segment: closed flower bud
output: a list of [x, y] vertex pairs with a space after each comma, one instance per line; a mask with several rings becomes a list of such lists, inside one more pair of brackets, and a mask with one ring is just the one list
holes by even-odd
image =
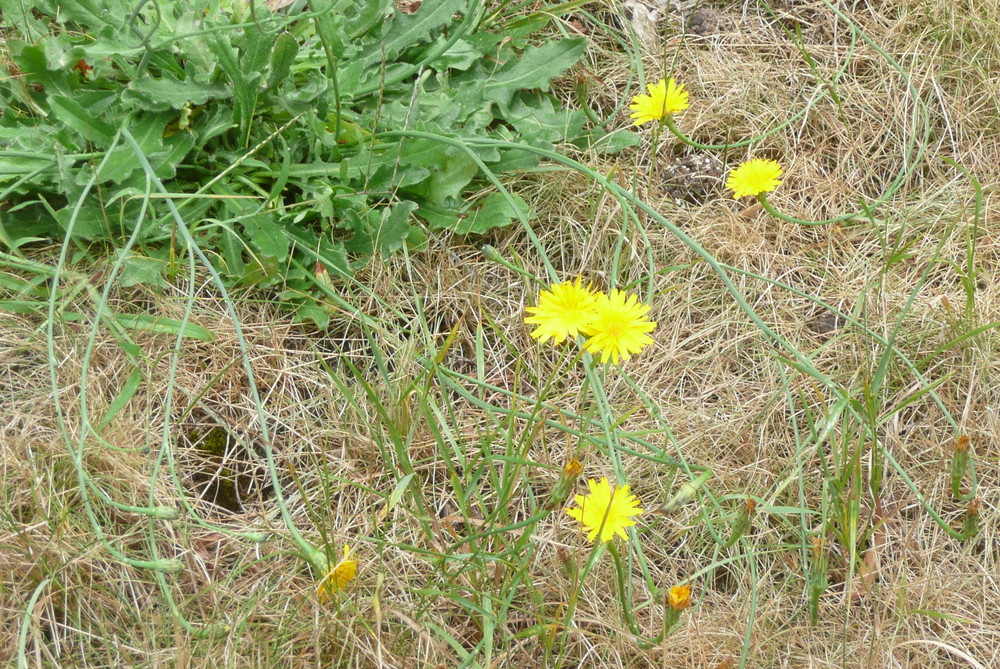
[[970, 450], [970, 441], [967, 435], [962, 435], [957, 439], [950, 466], [951, 486], [952, 492], [955, 497], [962, 497], [961, 490], [961, 483], [967, 472], [969, 466]]
[[166, 573], [180, 573], [186, 568], [181, 560], [176, 558], [169, 558], [167, 559], [162, 559], [152, 562], [149, 567], [154, 570]]
[[966, 515], [963, 521], [962, 534], [962, 540], [967, 540], [972, 538], [979, 533], [979, 520], [980, 500], [977, 498], [968, 503]]
[[154, 518], [166, 520], [174, 520], [179, 518], [179, 513], [174, 507], [164, 506], [149, 507], [148, 515]]
[[725, 547], [731, 546], [737, 542], [749, 530], [752, 525], [752, 519], [755, 512], [756, 502], [748, 496], [745, 504], [741, 509], [733, 526], [730, 538], [726, 542]]

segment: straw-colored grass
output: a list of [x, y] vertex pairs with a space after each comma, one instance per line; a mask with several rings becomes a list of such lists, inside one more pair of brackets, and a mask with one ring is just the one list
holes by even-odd
[[[185, 338], [176, 357], [173, 335], [129, 332], [142, 354], [130, 357], [106, 326], [99, 329], [87, 358], [95, 305], [84, 290], [61, 306], [86, 318], [55, 323], [50, 343], [43, 315], [0, 315], [0, 663], [39, 666], [359, 666], [828, 667], [1000, 667], [996, 443], [1000, 442], [1000, 341], [990, 324], [1000, 315], [995, 193], [1000, 161], [999, 10], [995, 2], [932, 0], [855, 3], [850, 16], [907, 73], [919, 100], [893, 65], [862, 39], [850, 53], [851, 30], [821, 3], [720, 4], [724, 33], [682, 39], [673, 28], [642, 54], [647, 81], [668, 73], [687, 84], [693, 104], [675, 122], [697, 141], [714, 143], [761, 134], [802, 108], [840, 68], [845, 72], [803, 120], [749, 148], [714, 153], [731, 168], [749, 156], [778, 159], [786, 179], [769, 200], [783, 213], [810, 220], [835, 216], [877, 199], [900, 172], [913, 171], [871, 219], [812, 228], [785, 223], [716, 187], [684, 203], [667, 194], [665, 158], [699, 153], [662, 132], [655, 151], [647, 128], [640, 147], [616, 156], [577, 155], [580, 160], [636, 194], [717, 258], [754, 312], [823, 377], [818, 379], [761, 332], [704, 260], [650, 217], [640, 214], [641, 234], [618, 200], [576, 171], [538, 172], [510, 184], [535, 210], [534, 231], [560, 277], [584, 276], [600, 288], [627, 286], [652, 304], [655, 344], [616, 370], [588, 377], [573, 348], [536, 345], [522, 319], [546, 278], [539, 249], [517, 228], [482, 239], [435, 237], [426, 251], [375, 263], [333, 290], [342, 299], [325, 333], [298, 326], [262, 294], [232, 296], [239, 330], [206, 273], [167, 292], [113, 287], [107, 310], [190, 320], [215, 334], [211, 343]], [[622, 474], [646, 508], [629, 544], [617, 541], [625, 562], [638, 638], [629, 627], [608, 552], [590, 568], [591, 548], [561, 506], [531, 525], [509, 528], [540, 513], [569, 458], [582, 460], [586, 479]], [[265, 454], [269, 443], [291, 523], [334, 558], [346, 542], [360, 565], [356, 581], [325, 605], [281, 515]], [[79, 468], [119, 504], [189, 506], [178, 520], [154, 520], [89, 499], [110, 545], [131, 559], [179, 558], [184, 571], [161, 576], [115, 559], [93, 532], [70, 447], [85, 449]], [[588, 66], [591, 102], [600, 115], [626, 103], [630, 58], [595, 28]], [[958, 435], [970, 436], [978, 481], [979, 533], [964, 542], [948, 534], [927, 509], [958, 531], [969, 503], [953, 497], [948, 469]], [[695, 599], [668, 636], [653, 643], [668, 613], [648, 585], [692, 584]], [[758, 503], [749, 531], [729, 548], [718, 543], [728, 537], [748, 495]], [[691, 499], [663, 507], [706, 467], [712, 474]], [[827, 587], [809, 607], [817, 554], [827, 561]], [[181, 628], [165, 593], [195, 630], [214, 625], [206, 639]], [[142, 379], [127, 403], [115, 403], [135, 373]], [[600, 449], [613, 431], [620, 465]], [[603, 416], [592, 385], [598, 380], [611, 410]], [[977, 217], [975, 184], [948, 158], [985, 186]], [[485, 242], [499, 250], [501, 264], [480, 252]], [[834, 415], [838, 392], [854, 402]], [[99, 436], [81, 439], [84, 416]], [[263, 544], [237, 534], [266, 531]]]

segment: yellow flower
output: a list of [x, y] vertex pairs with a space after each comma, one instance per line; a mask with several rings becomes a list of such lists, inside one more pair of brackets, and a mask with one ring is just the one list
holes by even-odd
[[644, 123], [651, 121], [658, 121], [669, 115], [688, 108], [688, 93], [684, 90], [684, 85], [676, 85], [674, 79], [665, 80], [661, 79], [657, 84], [648, 83], [647, 87], [649, 94], [640, 94], [635, 96], [630, 106], [631, 116], [636, 126], [640, 126]]
[[734, 200], [747, 195], [754, 196], [775, 190], [782, 182], [778, 179], [784, 171], [776, 161], [765, 159], [755, 159], [741, 163], [739, 167], [731, 171], [725, 186], [734, 191]]
[[638, 499], [629, 493], [629, 484], [613, 491], [606, 476], [599, 482], [594, 479], [588, 481], [590, 492], [588, 496], [575, 495], [574, 499], [579, 508], [567, 509], [567, 515], [581, 522], [588, 532], [587, 539], [592, 542], [599, 536], [601, 542], [610, 541], [616, 534], [627, 541], [626, 528], [636, 524], [632, 517], [640, 514], [645, 510], [638, 507]]
[[317, 596], [321, 602], [326, 602], [332, 597], [334, 592], [342, 589], [355, 578], [357, 571], [357, 562], [350, 557], [352, 551], [349, 546], [345, 544], [342, 559], [327, 572], [317, 587]]
[[667, 598], [670, 608], [676, 611], [680, 611], [689, 607], [691, 603], [690, 601], [691, 589], [690, 585], [676, 586], [670, 588]]
[[597, 294], [593, 309], [594, 315], [585, 332], [590, 337], [583, 346], [588, 352], [601, 354], [601, 362], [607, 362], [610, 358], [616, 365], [620, 359], [628, 360], [633, 353], [637, 353], [654, 340], [646, 334], [656, 328], [656, 322], [649, 321], [647, 316], [650, 306], [638, 302], [637, 298], [616, 289], [609, 294]]
[[575, 338], [580, 334], [586, 334], [585, 329], [593, 317], [593, 306], [596, 299], [589, 284], [585, 288], [580, 277], [575, 280], [552, 285], [549, 291], [542, 291], [537, 306], [525, 309], [533, 316], [525, 318], [525, 323], [539, 325], [531, 333], [532, 337], [543, 343], [550, 338], [558, 345], [570, 337]]

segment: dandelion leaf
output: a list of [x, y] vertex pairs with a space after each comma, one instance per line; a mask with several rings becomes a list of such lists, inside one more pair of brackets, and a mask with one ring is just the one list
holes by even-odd
[[452, 228], [457, 234], [483, 234], [495, 228], [508, 226], [516, 218], [521, 217], [530, 218], [531, 212], [525, 200], [516, 194], [510, 194], [511, 202], [502, 193], [494, 192], [474, 204], [465, 215]]
[[579, 38], [547, 43], [541, 46], [527, 48], [520, 57], [511, 59], [507, 66], [494, 74], [483, 84], [483, 94], [485, 99], [505, 105], [509, 104], [514, 93], [523, 89], [537, 89], [547, 90], [551, 79], [575, 64], [582, 55], [586, 47], [586, 39]]

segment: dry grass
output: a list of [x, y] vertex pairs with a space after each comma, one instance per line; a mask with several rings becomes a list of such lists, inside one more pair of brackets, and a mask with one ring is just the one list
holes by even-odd
[[[109, 308], [178, 318], [193, 299], [193, 320], [216, 334], [210, 344], [188, 339], [171, 372], [172, 336], [135, 333], [143, 354], [131, 361], [108, 331], [101, 329], [87, 373], [86, 408], [92, 422], [106, 415], [135, 368], [144, 378], [136, 393], [86, 445], [84, 469], [119, 503], [181, 504], [173, 470], [191, 511], [169, 523], [98, 505], [98, 519], [113, 546], [132, 558], [150, 559], [150, 535], [162, 557], [179, 557], [186, 569], [164, 581], [183, 615], [195, 624], [229, 622], [232, 631], [202, 640], [179, 629], [153, 573], [115, 561], [93, 535], [63, 436], [79, 438], [86, 322], [57, 325], [53, 359], [67, 426], [60, 428], [52, 399], [46, 335], [38, 316], [0, 316], [0, 663], [14, 663], [24, 620], [28, 666], [454, 666], [470, 651], [473, 665], [631, 667], [1000, 667], [1000, 555], [996, 549], [999, 341], [994, 330], [951, 343], [1000, 314], [995, 194], [1000, 159], [999, 10], [995, 2], [927, 0], [853, 3], [852, 17], [908, 71], [930, 114], [929, 136], [913, 123], [914, 102], [897, 73], [867, 44], [846, 61], [851, 33], [818, 2], [775, 2], [775, 17], [752, 2], [723, 7], [725, 33], [698, 39], [670, 36], [644, 56], [648, 79], [658, 78], [665, 58], [691, 90], [693, 107], [677, 120], [696, 140], [717, 141], [764, 132], [822, 87], [779, 22], [800, 32], [820, 78], [846, 67], [837, 89], [842, 105], [822, 99], [806, 119], [754, 146], [753, 155], [781, 159], [788, 177], [771, 199], [780, 210], [806, 219], [832, 216], [878, 197], [905, 165], [908, 141], [925, 150], [919, 167], [877, 216], [879, 223], [803, 228], [781, 223], [715, 189], [692, 205], [667, 197], [659, 160], [693, 151], [670, 139], [614, 158], [587, 157], [601, 173], [611, 172], [724, 263], [782, 284], [731, 271], [734, 282], [762, 319], [850, 396], [864, 403], [866, 385], [882, 380], [869, 402], [879, 440], [933, 508], [958, 529], [966, 507], [952, 499], [947, 469], [956, 434], [971, 436], [980, 485], [980, 533], [968, 542], [956, 541], [932, 520], [898, 471], [888, 466], [876, 501], [868, 485], [873, 459], [861, 425], [844, 416], [824, 445], [810, 438], [809, 422], [835, 399], [819, 383], [785, 364], [703, 261], [665, 230], [646, 220], [647, 245], [615, 200], [573, 172], [530, 175], [516, 186], [537, 211], [535, 228], [556, 269], [606, 286], [617, 266], [617, 282], [644, 290], [654, 270], [655, 345], [623, 367], [656, 408], [655, 416], [616, 371], [604, 383], [616, 420], [689, 463], [714, 471], [700, 497], [666, 514], [645, 514], [638, 535], [651, 579], [659, 589], [691, 579], [697, 600], [668, 639], [644, 649], [625, 625], [607, 554], [582, 585], [572, 628], [560, 628], [573, 587], [571, 562], [583, 567], [590, 550], [562, 511], [546, 517], [528, 535], [517, 529], [457, 546], [457, 539], [523, 520], [542, 505], [568, 457], [578, 456], [588, 477], [614, 476], [612, 465], [593, 443], [499, 410], [530, 412], [544, 387], [543, 417], [577, 429], [596, 412], [580, 366], [560, 367], [559, 354], [533, 344], [521, 320], [538, 287], [458, 239], [437, 239], [426, 253], [373, 266], [338, 292], [377, 325], [371, 329], [342, 311], [324, 334], [288, 324], [276, 307], [244, 295], [235, 303], [291, 518], [309, 540], [337, 552], [345, 541], [357, 549], [358, 581], [330, 606], [317, 604], [314, 577], [289, 543], [263, 456], [264, 441], [233, 323], [212, 290], [178, 288], [174, 295], [117, 289]], [[622, 471], [648, 509], [660, 506], [688, 479], [679, 470], [626, 454]], [[607, 114], [624, 100], [629, 59], [595, 35], [593, 101]], [[916, 376], [895, 358], [880, 372], [884, 346], [788, 286], [846, 312], [915, 362], [957, 424], [926, 394]], [[810, 625], [807, 580], [811, 536], [826, 536], [829, 586]], [[718, 548], [705, 523], [726, 535], [726, 516], [748, 494], [760, 501], [752, 530], [731, 548]], [[857, 489], [859, 538], [848, 546], [830, 492], [837, 475]], [[509, 231], [486, 240], [530, 274], [543, 275], [539, 256], [520, 232]], [[631, 565], [637, 624], [654, 637], [664, 616], [635, 563]], [[478, 380], [463, 384], [480, 402], [461, 397], [426, 370], [438, 352], [445, 367]], [[944, 157], [959, 163], [987, 186], [977, 236], [973, 237], [973, 187]], [[832, 446], [865, 449], [855, 469], [830, 474]], [[959, 272], [967, 266], [970, 238], [979, 275], [969, 308]], [[164, 430], [175, 461], [152, 477]], [[224, 533], [252, 530], [274, 532], [263, 545]], [[413, 470], [412, 484], [393, 505], [387, 502], [405, 472]], [[93, 314], [93, 304], [78, 296], [69, 309]], [[169, 381], [177, 389], [169, 414], [163, 406]], [[751, 154], [740, 149], [727, 157], [731, 165]]]

